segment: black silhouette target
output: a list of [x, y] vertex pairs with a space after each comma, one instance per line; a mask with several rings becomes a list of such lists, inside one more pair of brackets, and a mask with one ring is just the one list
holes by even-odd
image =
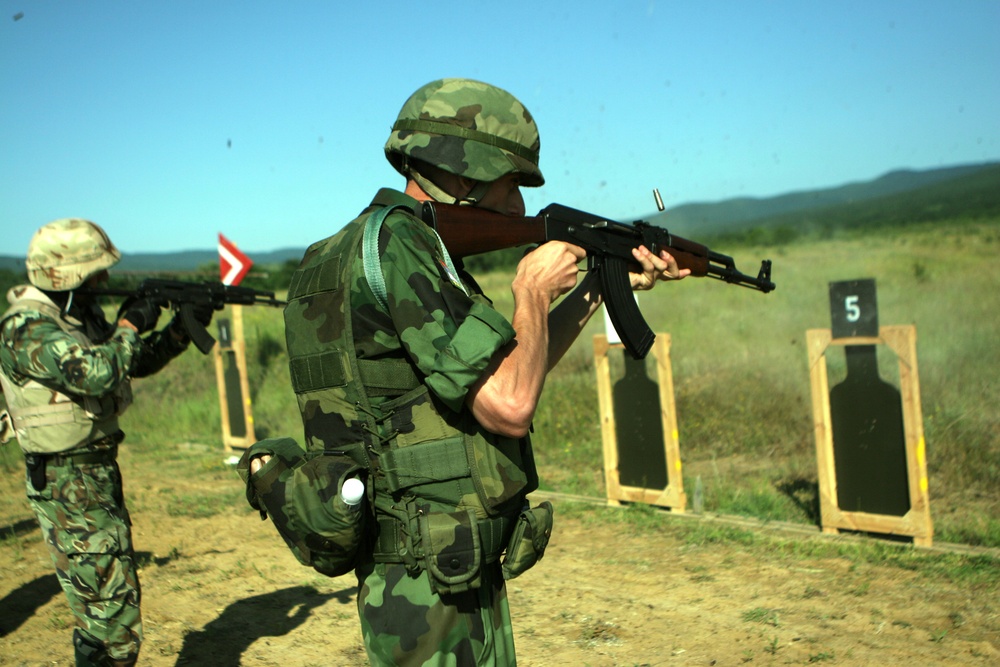
[[[838, 507], [844, 511], [903, 516], [910, 510], [904, 422], [901, 396], [898, 388], [880, 378], [876, 345], [849, 345], [844, 347], [847, 373], [845, 379], [830, 390], [830, 408]], [[830, 283], [832, 337], [878, 337], [878, 314], [874, 279]]]
[[649, 378], [646, 369], [645, 360], [634, 360], [627, 353], [624, 357], [624, 376], [615, 383], [612, 391], [618, 456], [619, 484], [650, 489], [662, 489], [668, 486], [666, 453], [664, 447], [664, 436], [658, 384]]

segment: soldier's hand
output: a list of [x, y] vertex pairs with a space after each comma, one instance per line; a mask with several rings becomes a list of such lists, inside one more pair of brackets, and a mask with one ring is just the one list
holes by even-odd
[[203, 326], [207, 327], [211, 322], [215, 310], [221, 310], [223, 307], [216, 308], [209, 304], [197, 304], [192, 307], [192, 314], [195, 320]]
[[632, 249], [632, 253], [642, 272], [630, 271], [630, 281], [633, 290], [648, 290], [653, 288], [657, 281], [674, 280], [682, 279], [691, 274], [690, 269], [680, 269], [674, 257], [664, 250], [659, 256], [655, 255], [644, 246]]
[[516, 303], [520, 295], [536, 294], [547, 300], [546, 305], [551, 304], [560, 296], [570, 291], [577, 283], [579, 272], [578, 264], [586, 258], [586, 252], [578, 246], [560, 241], [550, 241], [539, 246], [524, 255], [517, 267], [514, 281], [512, 285]]
[[162, 309], [168, 306], [168, 301], [161, 297], [144, 297], [127, 300], [122, 306], [119, 312], [120, 325], [123, 322], [134, 329], [140, 334], [150, 331], [155, 327]]
[[270, 460], [271, 456], [267, 454], [259, 455], [250, 460], [250, 470], [251, 474], [255, 474], [257, 472]]

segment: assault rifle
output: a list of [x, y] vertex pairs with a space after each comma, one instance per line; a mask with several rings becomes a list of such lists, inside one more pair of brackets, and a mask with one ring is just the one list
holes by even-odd
[[740, 273], [731, 257], [712, 251], [704, 245], [673, 235], [665, 229], [643, 221], [626, 224], [557, 204], [548, 205], [533, 217], [512, 217], [474, 207], [425, 202], [422, 209], [422, 220], [437, 231], [451, 255], [459, 258], [491, 251], [558, 240], [581, 246], [588, 253], [588, 270], [598, 272], [610, 318], [626, 349], [634, 359], [644, 359], [656, 337], [644, 319], [631, 293], [629, 266], [636, 263], [630, 251], [642, 244], [657, 256], [661, 250], [667, 250], [676, 260], [679, 267], [691, 269], [692, 276], [706, 276], [766, 293], [776, 289], [771, 279], [771, 260], [763, 260], [757, 277]]
[[229, 286], [217, 281], [189, 282], [174, 280], [149, 278], [142, 281], [136, 289], [94, 288], [78, 288], [77, 293], [91, 295], [119, 296], [129, 298], [140, 298], [159, 297], [169, 302], [170, 306], [180, 314], [182, 324], [193, 342], [203, 354], [207, 354], [216, 341], [194, 316], [194, 306], [210, 306], [217, 311], [227, 304], [284, 306], [287, 302], [276, 299], [274, 293], [245, 287]]

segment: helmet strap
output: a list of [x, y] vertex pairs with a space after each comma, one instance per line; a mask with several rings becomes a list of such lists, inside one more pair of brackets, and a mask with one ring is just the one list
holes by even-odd
[[461, 205], [478, 206], [480, 202], [487, 193], [490, 187], [490, 183], [483, 181], [476, 181], [475, 185], [459, 203]]
[[432, 180], [422, 174], [418, 168], [405, 159], [402, 164], [408, 176], [420, 186], [422, 190], [436, 201], [447, 204], [456, 204], [470, 206], [478, 206], [480, 201], [485, 197], [489, 190], [491, 182], [469, 180], [473, 181], [474, 185], [466, 195], [460, 199], [448, 193]]
[[430, 180], [411, 167], [408, 172], [409, 177], [413, 179], [421, 188], [425, 192], [436, 201], [447, 204], [452, 204], [456, 203], [456, 198], [450, 195]]

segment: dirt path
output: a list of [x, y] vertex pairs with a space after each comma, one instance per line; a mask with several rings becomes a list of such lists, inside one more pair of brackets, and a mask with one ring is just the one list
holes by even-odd
[[[1000, 665], [1000, 603], [995, 592], [896, 567], [854, 562], [846, 557], [794, 557], [732, 542], [692, 546], [681, 540], [677, 517], [662, 519], [662, 529], [637, 531], [626, 524], [588, 519], [589, 512], [556, 500], [557, 524], [550, 548], [541, 564], [509, 585], [520, 666], [715, 665], [776, 664], [891, 665]], [[145, 563], [142, 572], [145, 641], [140, 665], [367, 666], [355, 615], [356, 581], [350, 576], [330, 580], [296, 564], [270, 525], [237, 505], [207, 518], [173, 517], [152, 500], [176, 488], [169, 482], [126, 469], [126, 485], [131, 490], [136, 544]], [[71, 619], [23, 493], [18, 473], [0, 480], [0, 665], [72, 665]]]

